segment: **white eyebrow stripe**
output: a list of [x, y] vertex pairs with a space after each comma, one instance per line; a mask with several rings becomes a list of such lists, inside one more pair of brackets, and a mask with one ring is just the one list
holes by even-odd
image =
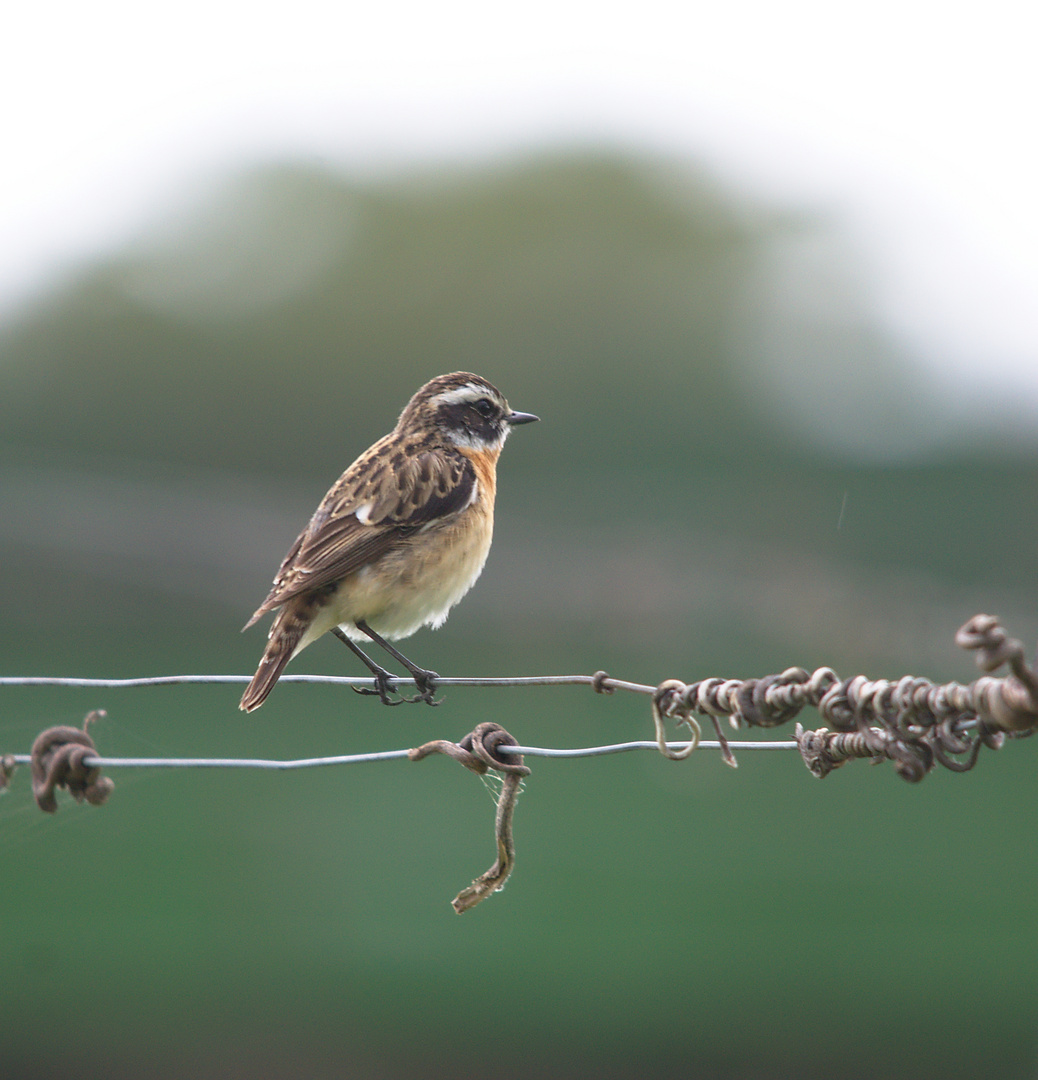
[[492, 394], [486, 387], [482, 387], [472, 383], [468, 383], [461, 387], [441, 393], [432, 400], [446, 405], [473, 402], [483, 398], [493, 398]]

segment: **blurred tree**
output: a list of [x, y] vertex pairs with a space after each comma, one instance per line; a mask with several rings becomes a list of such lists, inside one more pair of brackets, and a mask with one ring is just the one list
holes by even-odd
[[[506, 163], [478, 170], [362, 184], [316, 168], [268, 168], [237, 178], [152, 236], [29, 311], [0, 341], [0, 418], [6, 441], [283, 472], [320, 471], [379, 433], [417, 385], [443, 370], [471, 368], [497, 381], [514, 400], [546, 414], [576, 472], [622, 462], [649, 468], [666, 461], [761, 459], [796, 447], [797, 438], [758, 429], [773, 391], [764, 389], [751, 420], [746, 411], [758, 379], [732, 370], [732, 328], [757, 284], [774, 237], [802, 227], [757, 213], [688, 169], [592, 153]], [[539, 469], [560, 447], [543, 437], [526, 461]], [[863, 371], [857, 382], [896, 389], [893, 364], [876, 380]], [[886, 366], [889, 359], [880, 348], [856, 362]]]

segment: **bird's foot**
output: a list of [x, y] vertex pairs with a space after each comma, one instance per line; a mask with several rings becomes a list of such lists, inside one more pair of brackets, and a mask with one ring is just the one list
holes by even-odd
[[377, 696], [383, 705], [394, 706], [406, 703], [411, 704], [421, 702], [431, 706], [437, 706], [442, 703], [443, 698], [437, 699], [435, 696], [439, 675], [432, 670], [417, 669], [412, 673], [418, 693], [410, 697], [400, 694], [397, 687], [397, 677], [385, 669], [379, 668], [373, 671], [375, 687], [353, 687], [354, 691], [366, 696]]
[[397, 694], [396, 678], [385, 669], [377, 668], [373, 672], [375, 687], [353, 686], [354, 691], [365, 696], [378, 696], [383, 705], [394, 706], [413, 700], [402, 696], [392, 696]]
[[[411, 703], [423, 702], [431, 706], [439, 705], [442, 699], [435, 699], [436, 684], [440, 676], [434, 671], [421, 668], [414, 664], [367, 624], [362, 618], [355, 621], [356, 627], [406, 668], [414, 680], [418, 693], [413, 697], [401, 697], [400, 701]], [[340, 628], [335, 628], [334, 632], [361, 657], [377, 678], [379, 670], [388, 678], [393, 678], [358, 649]], [[386, 697], [382, 696], [383, 702], [388, 704]]]
[[443, 702], [443, 698], [436, 699], [435, 694], [439, 677], [438, 673], [430, 670], [415, 668], [412, 672], [418, 693], [415, 697], [405, 699], [412, 703], [423, 702], [431, 706], [437, 706]]

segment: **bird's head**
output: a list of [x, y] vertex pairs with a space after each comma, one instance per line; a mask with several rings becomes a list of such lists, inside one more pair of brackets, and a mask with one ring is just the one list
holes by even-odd
[[401, 415], [396, 430], [430, 428], [458, 447], [478, 451], [499, 451], [512, 427], [538, 420], [537, 416], [512, 410], [498, 388], [480, 376], [466, 372], [458, 372], [437, 377], [427, 383], [415, 393]]

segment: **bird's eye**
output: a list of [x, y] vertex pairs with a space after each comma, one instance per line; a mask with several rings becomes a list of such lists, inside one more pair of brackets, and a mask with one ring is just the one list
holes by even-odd
[[496, 410], [492, 402], [485, 398], [478, 401], [474, 404], [475, 410], [485, 419], [490, 419], [496, 414]]

